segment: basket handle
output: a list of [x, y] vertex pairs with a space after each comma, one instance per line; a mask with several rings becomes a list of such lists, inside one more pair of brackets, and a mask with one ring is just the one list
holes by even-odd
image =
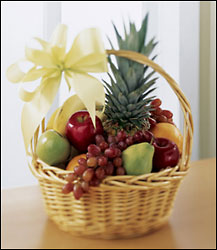
[[121, 50], [106, 50], [107, 55], [113, 55], [126, 58], [132, 60], [141, 64], [144, 64], [151, 67], [154, 71], [158, 72], [168, 83], [175, 93], [179, 100], [183, 112], [184, 118], [184, 127], [183, 144], [183, 148], [181, 160], [180, 165], [180, 171], [185, 170], [189, 167], [189, 163], [192, 151], [193, 137], [193, 121], [191, 109], [190, 104], [174, 79], [168, 74], [157, 64], [142, 54], [133, 51]]

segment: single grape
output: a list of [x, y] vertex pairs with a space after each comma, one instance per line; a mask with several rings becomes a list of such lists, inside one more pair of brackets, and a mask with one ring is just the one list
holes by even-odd
[[162, 103], [162, 101], [158, 98], [156, 99], [151, 102], [151, 106], [155, 107], [155, 108], [159, 107]]
[[116, 157], [120, 157], [122, 153], [120, 149], [119, 148], [115, 148], [115, 153]]
[[115, 143], [110, 143], [109, 146], [109, 148], [118, 148], [118, 145]]
[[98, 146], [100, 143], [105, 141], [105, 138], [101, 135], [96, 135], [95, 137], [95, 141]]
[[154, 114], [158, 116], [161, 115], [163, 110], [159, 107], [157, 108], [153, 111]]
[[67, 183], [63, 186], [62, 191], [63, 194], [67, 194], [71, 192], [72, 191], [74, 186], [73, 183], [69, 182]]
[[91, 180], [89, 184], [91, 186], [95, 186], [93, 187], [99, 186], [100, 182], [100, 181], [95, 175], [92, 180]]
[[162, 115], [161, 115], [157, 117], [157, 122], [160, 122], [158, 123], [163, 122], [167, 122], [167, 120], [168, 120], [166, 116]]
[[125, 169], [122, 167], [118, 167], [116, 170], [116, 175], [125, 175]]
[[109, 158], [115, 158], [116, 156], [116, 152], [115, 148], [109, 148], [105, 150], [104, 155]]
[[87, 193], [89, 189], [89, 183], [85, 181], [82, 181], [81, 183], [81, 187], [84, 192]]
[[78, 160], [78, 164], [81, 165], [87, 166], [87, 160], [83, 158], [81, 158]]
[[153, 134], [149, 131], [144, 131], [143, 134], [143, 138], [144, 138], [143, 142], [146, 142], [150, 143], [153, 137], [154, 140], [154, 138]]
[[102, 166], [106, 166], [108, 161], [108, 158], [104, 156], [99, 156], [98, 159], [98, 165], [104, 167]]
[[171, 111], [167, 110], [163, 110], [162, 112], [162, 116], [163, 115], [165, 116], [169, 119], [173, 117], [173, 113]]
[[101, 154], [101, 150], [99, 146], [98, 148], [98, 146], [94, 144], [90, 144], [88, 147], [88, 152], [95, 156], [97, 156]]
[[87, 166], [90, 167], [96, 167], [97, 165], [97, 158], [95, 157], [90, 157], [87, 161]]
[[127, 144], [123, 141], [120, 141], [118, 144], [118, 148], [122, 151], [126, 149], [127, 148]]
[[79, 200], [82, 196], [83, 194], [83, 190], [80, 183], [76, 183], [75, 185], [74, 183], [73, 191], [75, 199]]
[[104, 152], [106, 148], [107, 149], [109, 147], [108, 143], [104, 141], [100, 143], [99, 146], [102, 152]]
[[116, 139], [115, 136], [109, 135], [107, 141], [109, 144], [114, 143], [116, 143]]
[[88, 159], [92, 157], [93, 157], [95, 156], [90, 153], [88, 151], [86, 154], [86, 158]]
[[76, 166], [74, 169], [74, 173], [79, 176], [81, 176], [87, 168], [87, 167], [83, 165], [78, 165], [80, 166]]
[[133, 137], [134, 136], [128, 136], [125, 141], [128, 146], [133, 145], [134, 142]]
[[151, 126], [151, 128], [155, 126], [157, 122], [156, 121], [156, 120], [150, 117], [148, 119]]
[[113, 163], [109, 161], [106, 167], [105, 168], [105, 173], [107, 176], [111, 176], [112, 175], [114, 171], [114, 167]]
[[105, 171], [103, 167], [98, 167], [95, 172], [96, 177], [100, 180], [104, 179], [105, 175]]
[[94, 175], [94, 170], [91, 168], [89, 168], [85, 170], [82, 176], [82, 179], [86, 182], [90, 182]]
[[135, 143], [139, 142], [140, 138], [139, 134], [135, 133], [133, 136], [134, 143]]
[[122, 165], [122, 158], [121, 157], [117, 157], [113, 159], [113, 163], [115, 167], [121, 167]]
[[[155, 121], [157, 124], [157, 116], [154, 114], [153, 113], [151, 117], [154, 121], [155, 119]], [[156, 125], [156, 124], [155, 124], [155, 125]]]
[[120, 141], [122, 141], [116, 136], [115, 135], [115, 139], [117, 143]]
[[77, 176], [74, 172], [73, 173], [69, 173], [66, 177], [66, 179], [65, 177], [66, 181], [70, 182], [74, 182], [72, 181], [76, 180]]
[[119, 131], [118, 132], [116, 138], [116, 139], [118, 142], [123, 141], [126, 139], [127, 135], [127, 133], [123, 130]]
[[134, 142], [139, 143], [143, 141], [143, 135], [142, 131], [137, 131], [134, 135], [133, 137], [134, 141]]

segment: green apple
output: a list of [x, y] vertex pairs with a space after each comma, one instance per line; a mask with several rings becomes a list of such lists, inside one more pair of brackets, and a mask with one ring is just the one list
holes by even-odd
[[69, 156], [71, 151], [71, 147], [70, 144], [67, 139], [55, 131], [53, 130], [47, 130], [41, 135], [37, 144], [36, 151], [37, 156], [43, 161], [49, 165], [53, 165], [54, 166], [66, 161]]

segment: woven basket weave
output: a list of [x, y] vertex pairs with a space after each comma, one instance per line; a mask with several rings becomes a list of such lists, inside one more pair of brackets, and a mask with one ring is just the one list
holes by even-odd
[[80, 200], [75, 200], [72, 193], [66, 195], [62, 193], [62, 187], [66, 182], [64, 179], [69, 172], [64, 170], [49, 166], [39, 161], [36, 155], [36, 147], [39, 135], [45, 131], [45, 124], [44, 120], [35, 133], [32, 141], [29, 165], [34, 176], [38, 179], [43, 197], [46, 212], [51, 219], [63, 230], [71, 233], [76, 236], [81, 236], [107, 239], [136, 237], [157, 229], [167, 222], [172, 210], [175, 197], [181, 182], [188, 171], [192, 146], [193, 128], [193, 124], [190, 106], [184, 95], [176, 83], [163, 69], [143, 55], [132, 51], [123, 51], [107, 50], [107, 54], [114, 55], [127, 58], [142, 64], [148, 65], [165, 78], [178, 98], [184, 115], [183, 142], [183, 150], [179, 165], [173, 168], [168, 168], [157, 173], [152, 173], [139, 176], [113, 176], [105, 178], [99, 187], [91, 187], [89, 193], [84, 195]]

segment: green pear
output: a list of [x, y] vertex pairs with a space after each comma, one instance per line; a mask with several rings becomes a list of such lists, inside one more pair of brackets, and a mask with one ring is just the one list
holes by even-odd
[[149, 173], [152, 171], [152, 164], [154, 152], [154, 146], [146, 142], [144, 143], [136, 144], [129, 147], [125, 150], [122, 153], [122, 155], [123, 165], [126, 171], [127, 175], [141, 175]]

